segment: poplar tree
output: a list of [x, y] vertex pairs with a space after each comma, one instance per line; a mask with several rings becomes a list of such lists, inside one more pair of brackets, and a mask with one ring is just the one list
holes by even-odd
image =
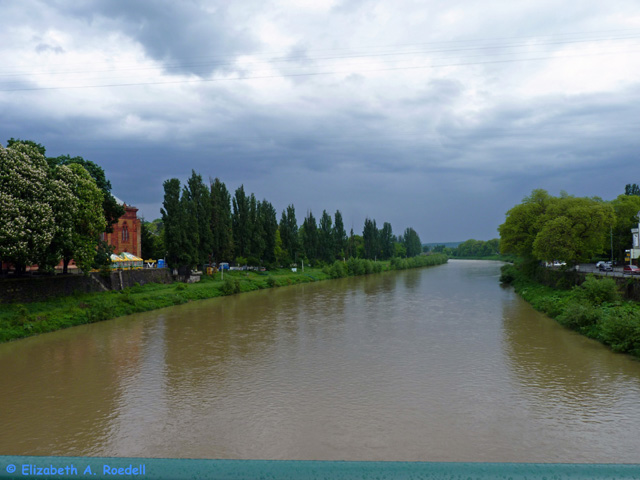
[[249, 253], [249, 244], [251, 236], [250, 211], [249, 200], [245, 193], [243, 185], [241, 185], [236, 191], [232, 201], [232, 206], [233, 210], [232, 217], [232, 225], [234, 244], [234, 250], [235, 256], [247, 257]]
[[334, 216], [334, 224], [332, 232], [333, 242], [333, 252], [334, 258], [338, 259], [342, 259], [346, 257], [348, 248], [347, 241], [348, 241], [342, 218], [341, 212], [337, 210]]
[[290, 263], [296, 261], [298, 250], [299, 252], [299, 234], [294, 205], [292, 204], [283, 210], [279, 228], [283, 250], [288, 254], [288, 260]]
[[182, 205], [180, 199], [180, 181], [176, 177], [163, 182], [164, 194], [163, 208], [161, 208], [161, 213], [164, 226], [164, 241], [166, 252], [166, 259], [169, 266], [174, 268], [184, 264], [185, 257], [183, 249], [185, 242], [183, 219], [184, 217]]
[[[276, 211], [272, 204], [265, 199], [260, 203], [260, 220], [261, 230], [263, 234], [264, 248], [262, 259], [266, 262], [274, 262], [276, 259], [275, 253], [276, 247], [276, 236], [278, 229], [277, 217]], [[279, 248], [283, 248], [281, 244]]]
[[365, 220], [363, 232], [364, 258], [369, 259], [374, 259], [378, 254], [378, 232], [375, 220], [372, 220], [367, 217]]
[[234, 244], [232, 230], [231, 205], [230, 195], [225, 185], [219, 178], [215, 178], [212, 182], [210, 179], [211, 213], [210, 228], [211, 228], [213, 239], [212, 253], [216, 262], [227, 261], [232, 260]]
[[379, 236], [380, 244], [381, 258], [388, 259], [392, 257], [394, 253], [394, 240], [391, 223], [385, 222]]
[[209, 190], [204, 183], [201, 175], [197, 174], [192, 169], [192, 174], [187, 183], [187, 186], [185, 190], [186, 200], [189, 204], [188, 208], [189, 214], [189, 221], [193, 223], [192, 229], [195, 226], [195, 232], [190, 235], [195, 245], [195, 249], [193, 249], [193, 263], [202, 264], [208, 263], [213, 250], [213, 237], [210, 224], [212, 210], [210, 194]]
[[302, 245], [305, 256], [310, 260], [318, 259], [318, 229], [316, 221], [311, 211], [309, 211], [303, 223], [301, 236], [302, 238]]
[[408, 227], [405, 231], [403, 237], [403, 244], [406, 250], [407, 257], [413, 257], [422, 254], [422, 245], [420, 239], [418, 235], [413, 228]]
[[320, 227], [318, 233], [318, 258], [325, 262], [330, 263], [335, 259], [334, 254], [332, 230], [332, 220], [330, 215], [324, 209], [320, 221]]

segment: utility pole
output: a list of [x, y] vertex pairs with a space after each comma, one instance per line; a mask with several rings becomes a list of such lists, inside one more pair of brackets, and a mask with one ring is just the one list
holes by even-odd
[[612, 226], [610, 226], [611, 242], [611, 264], [613, 268], [613, 243], [612, 230]]

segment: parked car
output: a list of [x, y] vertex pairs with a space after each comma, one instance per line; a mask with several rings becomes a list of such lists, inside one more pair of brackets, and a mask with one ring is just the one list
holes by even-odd
[[555, 267], [566, 266], [566, 262], [555, 260], [552, 262], [546, 262], [545, 266], [548, 267]]
[[613, 271], [613, 267], [611, 263], [612, 262], [598, 262], [600, 263], [599, 267], [598, 267], [600, 271]]
[[625, 265], [623, 268], [623, 274], [628, 275], [628, 274], [635, 275], [639, 275], [640, 273], [640, 267], [639, 267], [635, 265]]

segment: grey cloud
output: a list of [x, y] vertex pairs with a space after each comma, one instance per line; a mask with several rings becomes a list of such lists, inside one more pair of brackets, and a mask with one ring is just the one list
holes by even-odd
[[56, 53], [61, 54], [65, 52], [65, 50], [61, 47], [57, 45], [53, 46], [53, 45], [43, 43], [39, 43], [35, 48], [36, 53], [42, 53], [50, 51]]
[[[233, 70], [232, 62], [237, 55], [254, 51], [258, 44], [247, 28], [239, 26], [231, 14], [229, 4], [222, 1], [205, 3], [193, 0], [177, 2], [166, 0], [137, 0], [133, 2], [116, 2], [109, 0], [95, 0], [88, 3], [70, 2], [65, 4], [66, 9], [70, 14], [111, 30], [119, 31], [139, 42], [144, 48], [148, 56], [162, 63], [167, 73], [185, 73], [204, 77], [216, 71], [226, 71]], [[246, 8], [250, 8], [250, 2]]]

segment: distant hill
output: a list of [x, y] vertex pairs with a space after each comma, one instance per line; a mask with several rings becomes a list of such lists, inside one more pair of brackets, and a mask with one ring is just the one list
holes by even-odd
[[462, 240], [457, 242], [443, 242], [425, 243], [421, 244], [424, 246], [422, 247], [427, 246], [431, 248], [435, 246], [442, 245], [446, 246], [444, 247], [454, 248], [458, 247], [462, 242], [463, 244]]

